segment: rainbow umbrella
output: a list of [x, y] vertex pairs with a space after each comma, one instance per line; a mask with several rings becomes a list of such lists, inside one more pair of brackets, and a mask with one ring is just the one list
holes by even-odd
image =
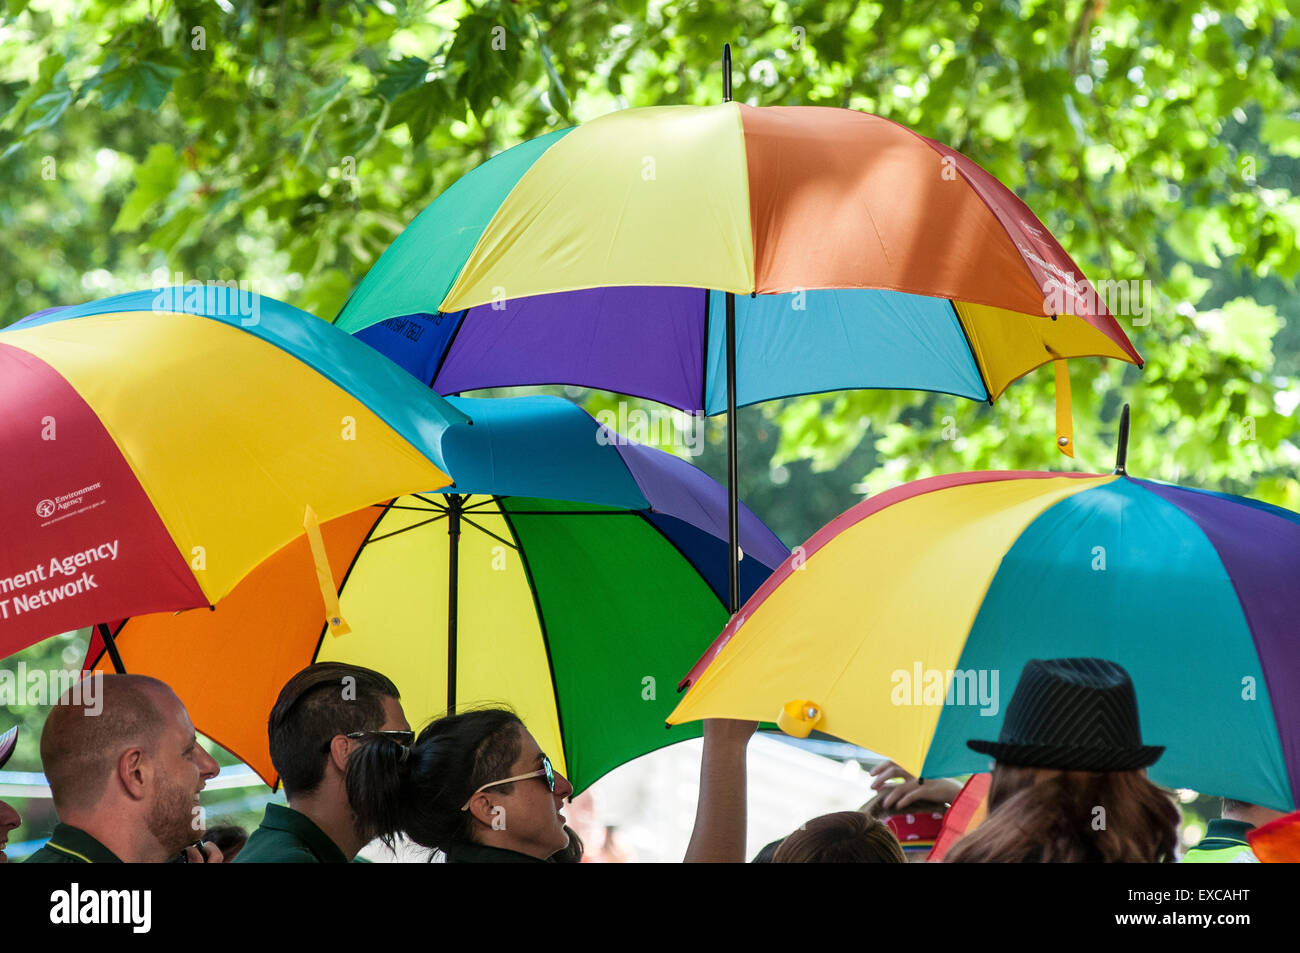
[[1247, 832], [1247, 839], [1254, 854], [1262, 863], [1300, 863], [1300, 810], [1274, 820]]
[[[629, 109], [542, 136], [505, 151], [463, 177], [414, 219], [366, 275], [335, 320], [338, 326], [363, 338], [442, 394], [504, 385], [575, 384], [619, 392], [711, 414], [774, 398], [852, 388], [916, 389], [992, 401], [1015, 379], [1055, 359], [1058, 385], [1068, 388], [1063, 359], [1094, 354], [1141, 365], [1141, 358], [1080, 270], [1023, 201], [967, 157], [889, 120], [853, 110], [821, 107], [753, 107], [729, 102], [714, 106], [670, 106]], [[1058, 394], [1059, 443], [1072, 455], [1067, 390]], [[736, 453], [732, 426], [729, 480], [734, 501]]]
[[668, 720], [672, 725], [709, 716], [773, 720], [796, 735], [814, 728], [882, 753], [918, 776], [948, 776], [987, 770], [987, 758], [966, 748], [967, 739], [997, 739], [1005, 706], [1029, 658], [1100, 657], [1121, 663], [1134, 678], [1145, 742], [1167, 748], [1149, 772], [1157, 782], [1292, 810], [1300, 784], [1300, 585], [1300, 515], [1250, 499], [1136, 479], [1125, 473], [1122, 461], [1113, 475], [987, 471], [935, 477], [895, 488], [858, 504], [815, 534], [755, 594], [683, 681], [692, 687]]
[[[457, 484], [440, 494], [410, 494], [333, 519], [321, 527], [331, 587], [338, 580], [341, 614], [352, 631], [335, 638], [322, 621], [309, 543], [298, 537], [263, 563], [210, 611], [140, 616], [119, 627], [114, 636], [127, 669], [161, 677], [179, 691], [198, 728], [248, 762], [270, 784], [276, 779], [267, 748], [266, 719], [285, 680], [314, 660], [341, 660], [374, 668], [395, 679], [412, 725], [473, 704], [504, 701], [513, 705], [560, 770], [581, 790], [616, 765], [699, 731], [663, 731], [678, 676], [706, 648], [725, 622], [728, 554], [725, 490], [700, 470], [669, 454], [625, 441], [566, 400], [545, 398], [450, 400], [475, 423], [448, 433], [443, 450]], [[752, 593], [789, 552], [751, 512], [742, 509], [742, 591]], [[239, 690], [211, 675], [238, 666]], [[102, 663], [99, 644], [92, 644], [87, 667]]]
[[974, 829], [987, 817], [987, 800], [992, 778], [990, 772], [971, 775], [945, 813], [939, 834], [933, 847], [925, 860], [931, 863], [941, 862], [961, 838]]
[[279, 301], [226, 288], [185, 287], [128, 294], [34, 315], [0, 332], [0, 455], [5, 467], [0, 518], [0, 657], [50, 635], [138, 614], [210, 605], [227, 594], [244, 574], [303, 531], [308, 507], [329, 520], [381, 499], [450, 482], [442, 457], [442, 437], [468, 419], [352, 337]]

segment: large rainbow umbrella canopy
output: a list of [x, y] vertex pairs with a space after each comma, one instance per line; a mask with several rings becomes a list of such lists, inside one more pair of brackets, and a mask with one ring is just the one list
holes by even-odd
[[491, 386], [562, 383], [602, 388], [711, 414], [727, 409], [724, 293], [735, 293], [737, 405], [793, 395], [852, 388], [915, 388], [992, 401], [1014, 379], [1053, 359], [1095, 355], [1141, 364], [1140, 357], [1081, 271], [1023, 202], [969, 158], [874, 114], [824, 107], [757, 107], [729, 104], [628, 109], [534, 139], [503, 152], [459, 180], [418, 216], [374, 265], [335, 321], [355, 333], [444, 394]]
[[346, 333], [281, 302], [227, 288], [186, 287], [128, 294], [32, 316], [0, 332], [0, 454], [5, 471], [0, 516], [0, 655], [8, 655], [53, 634], [138, 614], [207, 606], [227, 595], [243, 575], [303, 531], [307, 505], [327, 520], [395, 495], [450, 483], [440, 446], [445, 432], [468, 418]]
[[[449, 433], [443, 448], [457, 484], [440, 494], [410, 494], [339, 517], [321, 528], [348, 635], [327, 633], [307, 542], [298, 538], [266, 560], [211, 611], [151, 615], [128, 620], [114, 635], [127, 669], [161, 677], [178, 690], [198, 728], [249, 762], [269, 784], [276, 778], [267, 747], [266, 719], [284, 682], [317, 659], [346, 661], [382, 671], [396, 682], [409, 722], [418, 726], [453, 709], [503, 701], [511, 705], [578, 791], [632, 757], [700, 733], [696, 726], [665, 733], [664, 721], [677, 697], [673, 685], [725, 625], [728, 563], [726, 491], [703, 472], [672, 455], [627, 441], [566, 400], [539, 398], [449, 400], [475, 423]], [[741, 510], [742, 591], [749, 596], [789, 552], [751, 512]], [[239, 692], [211, 674], [233, 666], [240, 668]], [[95, 643], [87, 664], [103, 663]]]
[[985, 771], [989, 761], [966, 747], [967, 739], [997, 740], [1006, 705], [1029, 658], [1100, 657], [1120, 663], [1134, 678], [1144, 743], [1167, 748], [1148, 772], [1155, 781], [1290, 811], [1300, 784], [1300, 515], [1249, 499], [1117, 475], [985, 472], [935, 477], [899, 487], [858, 504], [817, 533], [760, 588], [685, 679], [691, 686], [669, 723], [712, 717], [775, 720], [797, 734], [817, 729], [881, 752], [916, 774], [931, 777]]

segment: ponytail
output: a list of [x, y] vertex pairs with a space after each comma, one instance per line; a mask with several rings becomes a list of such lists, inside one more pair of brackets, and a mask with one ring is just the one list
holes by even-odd
[[348, 800], [355, 815], [358, 834], [367, 842], [379, 837], [391, 849], [396, 834], [402, 830], [401, 807], [404, 783], [413, 749], [379, 735], [366, 735], [348, 759], [345, 782]]

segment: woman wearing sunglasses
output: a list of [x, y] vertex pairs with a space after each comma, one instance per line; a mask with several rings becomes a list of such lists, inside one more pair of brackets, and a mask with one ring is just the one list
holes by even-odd
[[415, 843], [445, 852], [448, 863], [486, 862], [501, 863], [543, 862], [569, 845], [562, 808], [573, 787], [554, 770], [549, 759], [515, 714], [504, 709], [481, 709], [434, 720], [408, 748], [377, 733], [367, 733], [348, 762], [347, 789], [362, 835], [368, 838], [379, 837], [389, 843], [402, 831]]

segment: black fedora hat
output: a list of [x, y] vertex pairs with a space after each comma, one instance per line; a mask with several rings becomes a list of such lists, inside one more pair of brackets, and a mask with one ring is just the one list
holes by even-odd
[[1165, 750], [1163, 746], [1145, 746], [1141, 740], [1135, 689], [1126, 670], [1112, 661], [1092, 658], [1030, 659], [1025, 666], [1009, 703], [998, 741], [968, 740], [968, 747], [1007, 765], [1081, 771], [1131, 771], [1152, 765]]

